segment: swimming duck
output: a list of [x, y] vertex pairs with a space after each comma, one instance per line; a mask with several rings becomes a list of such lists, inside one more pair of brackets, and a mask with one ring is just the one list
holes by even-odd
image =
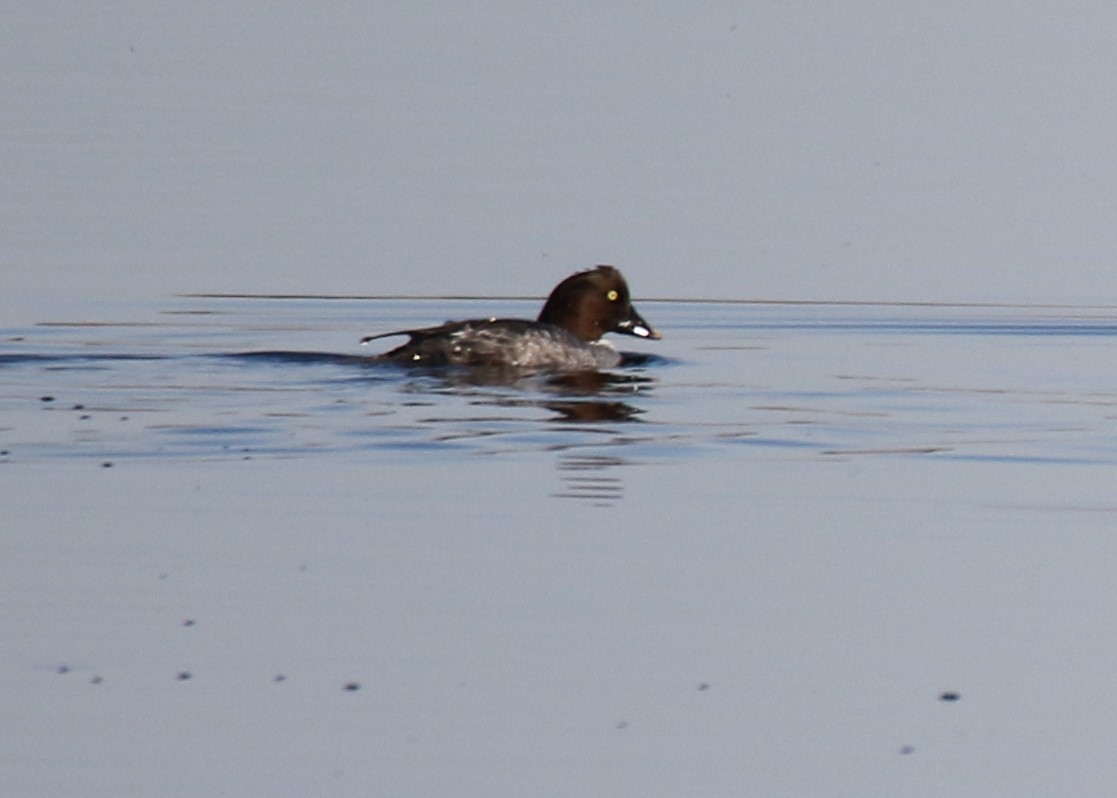
[[395, 363], [427, 366], [498, 367], [529, 371], [584, 371], [615, 367], [621, 363], [621, 354], [602, 336], [614, 332], [655, 340], [662, 337], [633, 309], [627, 284], [619, 269], [608, 265], [600, 265], [566, 278], [553, 289], [536, 320], [491, 318], [447, 322], [438, 326], [370, 335], [362, 339], [362, 345], [377, 339], [400, 335], [410, 336], [406, 343], [377, 358]]

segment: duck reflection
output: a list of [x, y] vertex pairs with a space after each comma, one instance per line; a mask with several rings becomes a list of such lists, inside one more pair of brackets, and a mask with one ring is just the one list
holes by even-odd
[[551, 495], [557, 498], [572, 499], [590, 503], [595, 506], [606, 507], [614, 505], [623, 498], [624, 488], [623, 480], [616, 472], [617, 467], [625, 465], [626, 459], [613, 456], [566, 452], [559, 455], [557, 462], [557, 467], [564, 485], [564, 489]]
[[625, 402], [597, 401], [558, 401], [546, 402], [539, 403], [559, 416], [556, 420], [574, 422], [634, 421], [642, 411]]
[[558, 420], [576, 422], [635, 421], [642, 411], [629, 403], [613, 397], [622, 394], [645, 393], [654, 385], [654, 381], [647, 376], [593, 371], [551, 376], [547, 381], [546, 390], [565, 398], [557, 399], [542, 399], [539, 404], [556, 413]]
[[[504, 369], [484, 369], [473, 368], [457, 370], [432, 369], [409, 383], [408, 392], [443, 393], [468, 396], [474, 404], [508, 407], [539, 407], [552, 411], [557, 421], [580, 422], [635, 422], [643, 411], [621, 398], [647, 394], [655, 385], [655, 379], [639, 374], [593, 371], [525, 377], [522, 373]], [[488, 392], [484, 389], [515, 388], [512, 394], [501, 391]]]
[[[561, 489], [551, 494], [554, 498], [575, 500], [597, 507], [610, 507], [624, 498], [624, 484], [619, 467], [631, 464], [632, 460], [612, 454], [590, 454], [589, 449], [615, 451], [629, 440], [630, 434], [622, 435], [614, 425], [639, 423], [643, 411], [629, 399], [649, 396], [657, 381], [641, 373], [606, 371], [579, 372], [526, 378], [497, 370], [469, 369], [460, 371], [429, 373], [422, 383], [413, 384], [412, 390], [424, 393], [441, 393], [467, 397], [473, 406], [509, 408], [542, 408], [554, 414], [547, 422], [555, 430], [568, 430], [546, 447], [556, 453], [555, 465], [562, 483]], [[484, 428], [486, 424], [514, 419], [488, 416], [474, 419], [468, 431], [460, 429], [461, 418], [455, 419], [456, 430], [441, 438], [503, 439], [508, 429]]]
[[[643, 367], [667, 360], [654, 356], [624, 354], [620, 369], [530, 375], [508, 368], [405, 368], [380, 360], [317, 352], [268, 351], [239, 353], [229, 356], [243, 361], [270, 362], [283, 366], [327, 365], [345, 367], [349, 373], [343, 380], [356, 380], [371, 387], [394, 385], [400, 396], [377, 409], [378, 418], [405, 408], [424, 408], [433, 412], [422, 412], [402, 428], [407, 436], [432, 437], [439, 443], [464, 443], [486, 453], [502, 453], [534, 448], [555, 453], [555, 465], [564, 486], [552, 496], [608, 507], [623, 498], [623, 481], [616, 468], [636, 462], [614, 454], [633, 439], [616, 425], [640, 424], [643, 411], [635, 401], [651, 396], [658, 382]], [[396, 437], [388, 436], [393, 445], [399, 445]], [[540, 419], [539, 409], [551, 415]]]
[[[654, 387], [655, 381], [645, 375], [613, 372], [586, 372], [551, 377], [548, 387], [557, 397], [540, 400], [540, 404], [556, 414], [554, 421], [594, 425], [607, 422], [637, 423], [643, 411], [619, 396], [645, 395]], [[598, 507], [611, 507], [624, 498], [624, 480], [619, 469], [632, 461], [614, 454], [592, 454], [580, 449], [559, 450], [555, 464], [564, 488], [552, 494], [555, 498], [571, 499]], [[621, 446], [617, 436], [609, 436], [609, 447]]]

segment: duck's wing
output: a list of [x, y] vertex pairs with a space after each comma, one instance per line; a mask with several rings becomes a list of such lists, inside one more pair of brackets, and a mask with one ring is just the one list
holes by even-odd
[[567, 336], [564, 331], [526, 320], [489, 318], [445, 323], [435, 327], [396, 331], [367, 336], [361, 340], [363, 344], [377, 339], [407, 334], [409, 340], [397, 348], [378, 356], [378, 359], [415, 365], [440, 366], [450, 365], [471, 367], [490, 366], [518, 366], [524, 357], [532, 358], [535, 336]]

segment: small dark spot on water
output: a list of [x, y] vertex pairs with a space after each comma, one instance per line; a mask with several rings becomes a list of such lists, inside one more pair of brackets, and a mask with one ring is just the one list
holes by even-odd
[[57, 667], [56, 672], [61, 675], [69, 673], [71, 669], [68, 665], [62, 664]]
[[191, 627], [195, 625], [196, 621], [192, 619], [187, 619], [182, 622], [182, 626], [187, 627]]
[[629, 725], [627, 721], [622, 720], [615, 723], [615, 728], [619, 730], [626, 729]]
[[702, 682], [697, 685], [697, 690], [704, 691], [708, 690], [710, 686], [709, 683]]
[[89, 683], [92, 685], [97, 685], [103, 683], [103, 678], [99, 675], [95, 675], [90, 678]]
[[287, 678], [285, 674], [278, 674], [273, 678], [273, 682], [279, 683], [284, 682]]
[[101, 463], [101, 467], [104, 468], [112, 468], [113, 466], [113, 462], [111, 461], [105, 461]]
[[353, 692], [360, 689], [360, 684], [356, 682], [349, 682], [344, 685], [343, 690]]
[[913, 754], [915, 750], [913, 746], [909, 745], [905, 745], [900, 748], [899, 753], [902, 755], [908, 755]]
[[79, 410], [84, 410], [85, 408], [84, 404], [79, 403], [74, 405], [72, 409], [76, 411]]
[[79, 418], [79, 420], [87, 420], [91, 419], [91, 415], [87, 414], [82, 414]]
[[4, 449], [6, 450], [0, 450], [0, 456], [4, 456], [5, 457], [9, 455], [10, 454], [10, 450]]
[[187, 671], [182, 671], [177, 674], [177, 681], [184, 681], [192, 679], [192, 674]]
[[940, 701], [949, 702], [955, 702], [960, 700], [960, 693], [952, 691], [947, 691], [940, 694], [939, 699]]
[[47, 403], [55, 401], [55, 396], [45, 395], [40, 397], [40, 402]]

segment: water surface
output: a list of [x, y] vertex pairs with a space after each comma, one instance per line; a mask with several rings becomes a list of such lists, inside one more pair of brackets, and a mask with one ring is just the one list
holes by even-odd
[[9, 700], [0, 755], [13, 793], [64, 795], [164, 793], [314, 794], [535, 795], [944, 794], [1042, 794], [1049, 773], [1110, 773], [1117, 643], [1106, 632], [1117, 606], [1113, 577], [1117, 395], [1111, 377], [1117, 310], [1083, 307], [637, 302], [663, 341], [616, 340], [641, 356], [592, 380], [413, 372], [371, 361], [361, 335], [475, 315], [533, 315], [537, 301], [184, 297], [146, 307], [109, 308], [2, 332], [0, 348], [0, 482], [6, 515], [0, 564], [1, 675]]
[[660, 344], [615, 336], [621, 350], [638, 350], [626, 366], [603, 375], [556, 378], [412, 371], [376, 362], [372, 356], [392, 344], [358, 347], [359, 335], [474, 315], [532, 315], [534, 303], [510, 301], [183, 298], [174, 307], [154, 310], [147, 321], [63, 320], [5, 333], [1, 354], [7, 460], [67, 459], [308, 457], [389, 463], [419, 453], [464, 458], [488, 454], [567, 453], [651, 464], [666, 458], [722, 456], [737, 446], [755, 447], [769, 456], [804, 458], [901, 457], [1025, 459], [1048, 463], [1112, 464], [1114, 439], [1109, 423], [1116, 398], [1103, 363], [1117, 333], [1117, 310], [1106, 308], [645, 302], [666, 336]]

